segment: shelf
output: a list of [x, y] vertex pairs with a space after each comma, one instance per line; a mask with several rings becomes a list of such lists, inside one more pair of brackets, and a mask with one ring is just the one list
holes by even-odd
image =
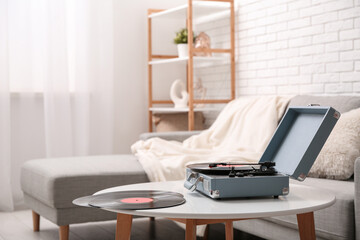
[[[183, 108], [165, 107], [154, 107], [148, 109], [154, 113], [168, 113], [185, 112], [189, 112], [189, 108]], [[207, 107], [203, 107], [205, 108], [194, 108], [194, 112], [200, 112], [215, 111], [219, 111], [223, 108], [216, 107], [218, 108], [212, 107], [213, 108]]]
[[[235, 31], [235, 5], [234, 0], [207, 0], [203, 1], [195, 0], [188, 0], [186, 4], [170, 9], [148, 9], [147, 15], [148, 29], [148, 81], [149, 101], [151, 108], [148, 109], [148, 118], [149, 130], [151, 133], [153, 129], [152, 114], [157, 113], [169, 114], [174, 113], [188, 113], [188, 130], [194, 130], [194, 112], [222, 111], [223, 106], [213, 106], [216, 105], [223, 105], [235, 98]], [[190, 93], [194, 91], [194, 72], [198, 68], [202, 68], [218, 66], [223, 69], [228, 64], [230, 68], [230, 72], [221, 72], [227, 76], [230, 74], [230, 95], [229, 99], [194, 99], [194, 94], [189, 94], [189, 103], [188, 107], [182, 108], [174, 108], [171, 100], [153, 100], [153, 88], [154, 84], [153, 73], [155, 71], [163, 70], [171, 66], [165, 64], [180, 64], [179, 68], [186, 69], [187, 83], [187, 89]], [[170, 19], [179, 22], [186, 23], [186, 27], [192, 32], [197, 29], [195, 26], [203, 23], [213, 25], [210, 22], [217, 20], [225, 21], [229, 20], [230, 38], [230, 45], [227, 49], [219, 48], [200, 49], [193, 46], [187, 51], [191, 57], [190, 61], [188, 56], [180, 58], [173, 55], [159, 55], [153, 53], [152, 44], [152, 25], [166, 21], [170, 21]], [[209, 54], [198, 54], [200, 53], [211, 53], [211, 57], [199, 57]], [[165, 67], [154, 67], [152, 66], [164, 64]], [[187, 40], [192, 40], [190, 35]]]
[[[197, 1], [193, 1], [193, 9], [194, 23], [200, 23], [207, 20], [212, 20], [223, 17], [227, 15], [230, 16], [230, 4], [229, 2]], [[174, 19], [187, 19], [187, 13], [188, 5], [186, 4], [178, 7], [165, 10], [160, 12], [154, 13], [149, 15], [149, 18]]]
[[[194, 56], [193, 58], [195, 66], [199, 67], [203, 67], [210, 66], [214, 64], [224, 64], [229, 63], [229, 59], [230, 60], [228, 56], [212, 57], [204, 57]], [[166, 59], [154, 60], [149, 62], [149, 65], [165, 64], [174, 63], [181, 63], [186, 64], [189, 58], [187, 57], [183, 57], [185, 58], [174, 58]]]

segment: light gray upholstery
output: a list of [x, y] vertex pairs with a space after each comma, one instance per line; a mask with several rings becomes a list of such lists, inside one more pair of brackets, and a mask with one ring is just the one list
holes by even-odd
[[355, 219], [356, 233], [355, 231], [356, 239], [359, 240], [360, 240], [360, 157], [356, 159], [355, 164], [354, 176], [355, 188]]
[[149, 133], [145, 133], [141, 134], [139, 138], [142, 140], [146, 140], [150, 138], [158, 137], [163, 139], [166, 140], [173, 141], [177, 141], [181, 142], [190, 137], [197, 134], [201, 133], [201, 131], [178, 131], [176, 132], [161, 132], [157, 133], [155, 132]]
[[91, 208], [79, 207], [74, 206], [70, 208], [57, 208], [51, 207], [25, 193], [24, 194], [24, 199], [26, 203], [30, 208], [41, 216], [60, 226], [62, 226], [77, 223], [112, 220], [116, 219], [116, 214], [112, 212], [104, 211], [100, 209]]
[[26, 162], [22, 167], [21, 176], [21, 183], [24, 193], [36, 199], [50, 207], [57, 208], [73, 208], [72, 200], [81, 196], [90, 195], [99, 190], [115, 186], [149, 181], [145, 172], [135, 156], [131, 155], [113, 155], [109, 156], [76, 157], [66, 158], [39, 159]]
[[[234, 228], [241, 230], [245, 232], [252, 233], [257, 236], [261, 237], [265, 239], [274, 240], [300, 240], [298, 230], [293, 228], [281, 225], [262, 219], [254, 219], [252, 220], [245, 220], [234, 222]], [[328, 240], [328, 239], [317, 236], [316, 239], [319, 240]]]
[[[323, 189], [336, 195], [336, 203], [331, 207], [315, 212], [315, 219], [317, 235], [327, 239], [353, 239], [354, 237], [355, 224], [354, 207], [354, 182], [350, 181], [340, 181], [324, 179], [308, 178], [302, 183], [295, 181], [291, 182], [295, 184], [302, 184], [322, 189]], [[296, 215], [291, 216], [285, 216], [272, 218], [267, 220], [286, 226], [289, 226], [293, 228], [297, 228], [297, 224]]]
[[[314, 215], [315, 219], [316, 233], [317, 237], [327, 239], [337, 239], [341, 240], [350, 239], [354, 239], [355, 222], [354, 209], [354, 181], [340, 181], [324, 179], [308, 178], [303, 182], [299, 182], [291, 179], [291, 183], [296, 184], [301, 184], [311, 186], [331, 192], [336, 195], [336, 203], [332, 206], [323, 210], [315, 211]], [[290, 215], [288, 216], [276, 217], [263, 219], [260, 224], [266, 224], [267, 222], [271, 225], [276, 224], [274, 226], [290, 228], [297, 231], [297, 222], [296, 215]], [[234, 225], [242, 230], [263, 237], [259, 231], [259, 228], [250, 227], [243, 223], [237, 223]], [[287, 236], [282, 231], [282, 235], [287, 237], [278, 238], [276, 227], [271, 238], [274, 239], [299, 239], [298, 232], [296, 231], [290, 231]]]
[[353, 109], [360, 108], [360, 97], [352, 96], [317, 96], [299, 95], [291, 99], [289, 106], [305, 106], [309, 104], [319, 104], [322, 106], [330, 106], [342, 113], [349, 111]]

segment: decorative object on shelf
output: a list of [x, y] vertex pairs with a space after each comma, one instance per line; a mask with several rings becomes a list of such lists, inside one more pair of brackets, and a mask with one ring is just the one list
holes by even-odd
[[[188, 114], [189, 113], [186, 112], [182, 113], [156, 113], [152, 116], [152, 120], [155, 125], [156, 129], [156, 132], [161, 132], [182, 131], [187, 131], [188, 129]], [[205, 128], [204, 123], [205, 125], [205, 118], [202, 112], [195, 112], [194, 115], [194, 130], [204, 130]]]
[[[196, 98], [201, 99], [199, 100], [204, 100], [205, 98], [207, 89], [203, 86], [202, 81], [203, 80], [199, 77], [195, 77], [196, 81], [195, 79], [194, 86], [194, 90]], [[201, 108], [205, 106], [205, 104], [196, 104], [195, 107], [197, 108]]]
[[[179, 58], [183, 58], [188, 56], [188, 30], [185, 28], [182, 29], [176, 33], [176, 37], [174, 39], [174, 43], [177, 44]], [[193, 33], [193, 41], [195, 40], [195, 36]]]
[[[210, 37], [206, 34], [206, 33], [202, 32], [195, 38], [195, 48], [206, 49], [210, 49], [211, 47]], [[210, 57], [212, 56], [211, 52], [195, 52], [194, 55], [197, 56], [201, 56]]]
[[176, 79], [171, 86], [170, 91], [170, 97], [171, 99], [174, 103], [174, 108], [186, 108], [188, 103], [188, 94], [186, 90], [185, 86], [182, 80], [180, 79]]

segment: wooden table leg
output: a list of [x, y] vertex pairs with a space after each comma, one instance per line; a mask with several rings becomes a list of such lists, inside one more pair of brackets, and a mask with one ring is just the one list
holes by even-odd
[[226, 220], [225, 227], [226, 240], [233, 240], [233, 222], [232, 220], [228, 220], [227, 222]]
[[203, 238], [201, 239], [204, 240], [208, 240], [209, 236], [209, 227], [210, 229], [209, 224], [206, 224], [206, 226]]
[[118, 213], [117, 215], [116, 234], [116, 240], [130, 240], [132, 221], [132, 215]]
[[315, 240], [316, 238], [315, 231], [314, 216], [313, 212], [308, 212], [310, 213], [297, 214], [297, 218], [299, 231], [300, 239], [303, 240]]
[[188, 240], [196, 240], [196, 220], [194, 219], [186, 219], [186, 235], [185, 239]]

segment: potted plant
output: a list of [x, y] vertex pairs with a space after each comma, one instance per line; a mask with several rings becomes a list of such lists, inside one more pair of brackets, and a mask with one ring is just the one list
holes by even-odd
[[[188, 55], [188, 31], [185, 27], [178, 32], [177, 31], [176, 36], [174, 39], [174, 43], [177, 44], [178, 52], [179, 59], [180, 58], [189, 56]], [[195, 40], [195, 36], [193, 33], [193, 41]]]

